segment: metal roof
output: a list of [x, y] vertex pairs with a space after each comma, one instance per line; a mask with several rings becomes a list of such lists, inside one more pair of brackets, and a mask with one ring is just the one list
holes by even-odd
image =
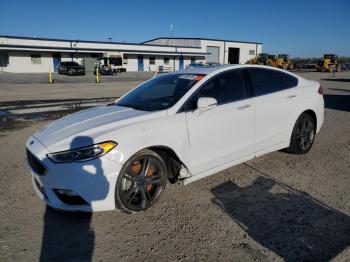
[[210, 54], [206, 52], [198, 52], [176, 51], [164, 51], [142, 50], [134, 50], [118, 48], [92, 48], [70, 47], [62, 47], [40, 46], [17, 45], [0, 44], [0, 49], [17, 50], [24, 50], [43, 51], [47, 51], [70, 52], [89, 52], [93, 53], [110, 52], [116, 51], [117, 52], [122, 52], [128, 54], [151, 54], [155, 55], [159, 54], [160, 55], [173, 55], [180, 56], [178, 55], [199, 56], [204, 56]]
[[207, 40], [214, 41], [231, 42], [241, 43], [258, 44], [264, 44], [261, 42], [252, 42], [248, 41], [230, 40], [223, 39], [207, 38], [200, 38], [182, 37], [159, 37], [147, 41], [141, 42], [141, 44], [145, 44], [152, 41], [163, 39], [177, 39], [194, 40]]
[[[0, 35], [0, 37], [12, 39], [18, 39], [33, 40], [52, 41], [62, 42], [83, 43], [87, 43], [106, 44], [111, 44], [130, 45], [135, 45], [140, 46], [144, 45], [149, 46], [164, 47], [164, 45], [150, 44], [136, 43], [124, 42], [96, 41], [90, 40], [70, 39], [64, 39], [52, 38], [32, 37], [21, 36], [5, 35]], [[172, 46], [170, 47], [189, 48], [188, 46], [187, 46]], [[200, 47], [189, 47], [192, 48], [196, 48], [200, 49]]]

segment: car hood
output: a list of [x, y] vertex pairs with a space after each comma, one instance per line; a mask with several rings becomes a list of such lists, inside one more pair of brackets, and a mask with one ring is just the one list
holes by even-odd
[[[135, 110], [130, 108], [122, 107], [114, 105], [105, 106], [97, 107], [81, 111], [75, 114], [69, 115], [49, 124], [32, 135], [38, 140], [51, 152], [61, 151], [85, 146], [104, 141], [99, 141], [109, 132], [114, 132], [118, 129], [132, 124], [138, 122], [144, 121], [167, 114], [165, 111], [151, 112]], [[113, 140], [112, 136], [106, 140]]]

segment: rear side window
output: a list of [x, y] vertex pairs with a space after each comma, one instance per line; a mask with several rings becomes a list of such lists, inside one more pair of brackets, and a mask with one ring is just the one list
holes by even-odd
[[298, 81], [295, 77], [286, 74], [278, 71], [266, 69], [257, 68], [248, 69], [253, 89], [254, 95], [258, 96], [274, 92], [276, 92], [296, 86]]
[[284, 79], [286, 86], [286, 88], [290, 88], [295, 87], [298, 85], [298, 79], [295, 77], [291, 75], [285, 73], [279, 72], [275, 72], [277, 73]]

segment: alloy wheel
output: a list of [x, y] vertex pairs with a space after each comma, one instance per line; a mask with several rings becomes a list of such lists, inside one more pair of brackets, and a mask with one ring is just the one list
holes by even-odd
[[166, 183], [164, 174], [161, 173], [163, 169], [158, 159], [148, 155], [144, 155], [137, 158], [128, 165], [123, 173], [119, 192], [120, 200], [127, 209], [133, 211], [141, 211], [145, 210], [155, 203], [159, 198], [164, 188]]
[[314, 126], [312, 122], [309, 118], [305, 118], [301, 121], [299, 122], [296, 134], [297, 142], [300, 149], [304, 151], [308, 150], [312, 146], [314, 138], [315, 133]]

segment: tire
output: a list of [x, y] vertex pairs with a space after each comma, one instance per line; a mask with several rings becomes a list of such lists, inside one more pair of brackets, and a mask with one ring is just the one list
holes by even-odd
[[130, 213], [135, 213], [144, 211], [151, 207], [159, 200], [165, 189], [167, 178], [167, 170], [163, 159], [155, 152], [147, 149], [144, 149], [135, 154], [126, 162], [121, 170], [117, 180], [115, 191], [115, 203], [117, 209]]
[[290, 145], [287, 149], [288, 153], [299, 154], [304, 154], [308, 152], [312, 147], [315, 138], [316, 130], [315, 122], [313, 118], [308, 114], [304, 113], [299, 116], [294, 126], [291, 138]]

